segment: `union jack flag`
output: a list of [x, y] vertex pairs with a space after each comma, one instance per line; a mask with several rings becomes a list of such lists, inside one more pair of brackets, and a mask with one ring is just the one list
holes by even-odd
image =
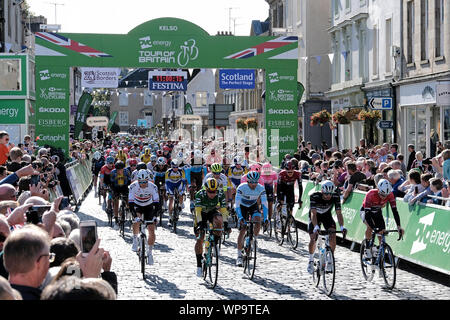
[[280, 37], [260, 44], [253, 47], [242, 50], [229, 56], [225, 57], [225, 59], [243, 59], [253, 57], [258, 55], [290, 44], [298, 41], [298, 37], [294, 36], [288, 36], [286, 37]]
[[95, 49], [78, 42], [65, 37], [59, 34], [53, 33], [41, 32], [37, 32], [36, 35], [39, 38], [57, 45], [79, 53], [91, 57], [113, 57], [106, 53], [101, 52]]

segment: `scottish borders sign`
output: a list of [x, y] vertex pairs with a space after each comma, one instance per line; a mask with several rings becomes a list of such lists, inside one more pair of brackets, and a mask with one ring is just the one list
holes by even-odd
[[[44, 88], [48, 88], [46, 81], [55, 82], [51, 87], [63, 88], [64, 92], [69, 88], [69, 68], [73, 66], [82, 67], [107, 68], [127, 67], [134, 68], [169, 68], [173, 69], [190, 68], [241, 69], [266, 69], [266, 90], [276, 94], [266, 101], [266, 123], [267, 135], [266, 154], [269, 159], [273, 157], [279, 159], [286, 153], [294, 153], [297, 149], [297, 133], [298, 129], [297, 112], [297, 94], [298, 38], [294, 36], [268, 37], [264, 36], [243, 37], [237, 36], [231, 37], [211, 36], [204, 30], [191, 22], [174, 18], [159, 18], [141, 24], [126, 34], [78, 34], [36, 32], [35, 36], [36, 44], [36, 80], [37, 92]], [[278, 110], [289, 110], [289, 122], [281, 126], [275, 124], [274, 117], [275, 113], [268, 115], [267, 109]], [[60, 145], [65, 144], [64, 150], [68, 151], [69, 133], [68, 125], [60, 134], [64, 136]], [[67, 109], [65, 114], [69, 115], [69, 91], [66, 92], [66, 101], [59, 101], [57, 107]], [[38, 98], [37, 103], [38, 108], [50, 106], [52, 101]], [[46, 129], [36, 124], [36, 135], [42, 134]], [[36, 115], [37, 121], [44, 116], [39, 111]], [[280, 90], [283, 90], [283, 99], [278, 99]]]

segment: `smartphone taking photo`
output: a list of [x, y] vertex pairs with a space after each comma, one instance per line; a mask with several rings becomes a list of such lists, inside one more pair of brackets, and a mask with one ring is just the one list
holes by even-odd
[[82, 256], [87, 256], [95, 244], [97, 240], [97, 226], [95, 221], [93, 220], [88, 220], [86, 221], [81, 221], [80, 224], [80, 237]]
[[64, 197], [61, 201], [61, 202], [59, 206], [59, 210], [62, 210], [68, 207], [69, 205], [69, 199], [68, 197]]

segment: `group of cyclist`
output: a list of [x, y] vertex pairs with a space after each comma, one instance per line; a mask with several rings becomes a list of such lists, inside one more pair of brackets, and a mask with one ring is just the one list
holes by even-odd
[[[128, 206], [133, 218], [133, 238], [132, 251], [138, 251], [138, 235], [141, 223], [145, 221], [148, 231], [147, 264], [153, 265], [152, 249], [155, 242], [155, 230], [160, 210], [168, 209], [169, 225], [173, 222], [174, 196], [179, 195], [180, 209], [184, 209], [184, 195], [186, 191], [190, 196], [190, 209], [193, 214], [194, 232], [196, 236], [195, 251], [197, 264], [196, 269], [197, 277], [202, 275], [202, 261], [203, 243], [206, 229], [211, 225], [214, 230], [223, 230], [228, 236], [231, 232], [228, 222], [230, 215], [235, 213], [239, 232], [237, 243], [237, 251], [236, 266], [242, 266], [242, 252], [247, 222], [251, 219], [254, 223], [254, 236], [259, 236], [261, 223], [266, 231], [273, 214], [274, 202], [278, 208], [285, 204], [290, 215], [295, 205], [295, 183], [298, 187], [298, 205], [302, 208], [302, 173], [299, 169], [299, 163], [295, 158], [282, 162], [281, 171], [276, 172], [270, 163], [255, 163], [251, 165], [248, 160], [239, 155], [235, 155], [231, 163], [227, 162], [208, 164], [201, 148], [188, 152], [175, 149], [175, 144], [170, 142], [158, 143], [151, 139], [147, 145], [112, 148], [108, 146], [102, 150], [97, 150], [93, 157], [93, 169], [95, 192], [96, 196], [103, 197], [104, 210], [112, 210], [114, 218], [114, 228], [118, 229], [119, 219], [118, 215], [119, 199], [128, 199]], [[332, 210], [335, 209], [340, 227], [345, 236], [346, 230], [341, 212], [341, 201], [339, 191], [331, 180], [325, 180], [320, 183], [320, 190], [310, 194], [309, 220], [308, 231], [310, 235], [308, 272], [313, 273], [313, 259], [318, 232], [322, 224], [326, 230], [336, 230], [336, 224], [332, 216]], [[361, 209], [361, 217], [367, 228], [365, 241], [369, 241], [373, 229], [385, 230], [385, 226], [381, 211], [388, 201], [390, 203], [399, 232], [403, 234], [390, 182], [383, 179], [378, 182], [378, 188], [367, 193]], [[335, 251], [336, 241], [335, 234], [330, 234], [330, 248]], [[218, 243], [223, 231], [213, 231]], [[97, 176], [99, 176], [99, 186], [97, 189]]]

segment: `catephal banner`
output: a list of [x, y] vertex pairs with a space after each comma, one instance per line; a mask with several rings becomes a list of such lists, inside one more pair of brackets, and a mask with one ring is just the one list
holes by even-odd
[[70, 78], [69, 67], [57, 67], [49, 65], [46, 66], [36, 65], [36, 139], [39, 146], [49, 145], [62, 149], [67, 157], [69, 154], [69, 134], [70, 126], [69, 122], [70, 112], [69, 98], [70, 94], [69, 86]]
[[296, 70], [291, 71], [281, 70], [272, 71], [266, 70], [266, 109], [267, 149], [266, 151], [269, 159], [281, 159], [285, 154], [289, 154], [293, 155], [297, 150], [298, 142], [297, 134], [298, 130], [297, 83], [295, 72]]

